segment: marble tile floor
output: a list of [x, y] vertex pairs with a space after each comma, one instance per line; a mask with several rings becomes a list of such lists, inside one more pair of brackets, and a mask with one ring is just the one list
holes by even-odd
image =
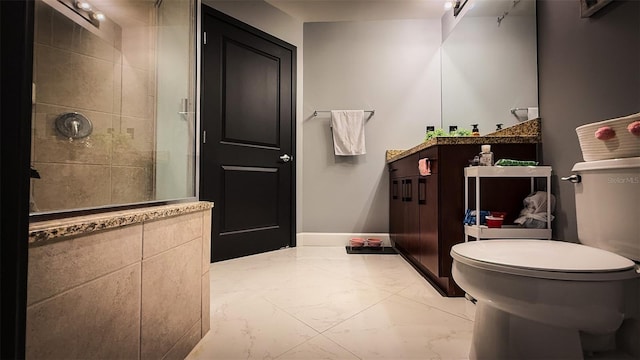
[[474, 305], [463, 298], [444, 298], [399, 255], [348, 255], [343, 247], [297, 247], [211, 264], [211, 330], [188, 356], [188, 360], [213, 359], [227, 360], [240, 359], [421, 359], [467, 359], [473, 327]]

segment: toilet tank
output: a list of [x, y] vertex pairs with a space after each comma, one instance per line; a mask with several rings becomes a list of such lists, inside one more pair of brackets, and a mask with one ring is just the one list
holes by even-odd
[[586, 245], [610, 251], [636, 261], [640, 261], [640, 157], [583, 162], [575, 164], [572, 170], [581, 177], [581, 181], [574, 184], [575, 188], [577, 227], [579, 241]]

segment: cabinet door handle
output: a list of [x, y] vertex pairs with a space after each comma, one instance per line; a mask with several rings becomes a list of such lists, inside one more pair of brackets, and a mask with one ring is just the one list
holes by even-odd
[[402, 187], [403, 194], [402, 197], [402, 201], [405, 202], [409, 201], [408, 188], [408, 180], [402, 180], [403, 189]]
[[397, 180], [393, 180], [392, 183], [392, 199], [397, 200], [398, 198], [398, 182]]
[[426, 179], [420, 178], [418, 181], [418, 203], [422, 205], [426, 205]]
[[412, 200], [412, 180], [410, 179], [405, 180], [405, 181], [407, 185], [407, 193], [406, 200], [407, 202], [411, 202]]

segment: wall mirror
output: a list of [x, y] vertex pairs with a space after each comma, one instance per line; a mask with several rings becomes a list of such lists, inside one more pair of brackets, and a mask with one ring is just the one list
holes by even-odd
[[[538, 103], [537, 88], [536, 12], [535, 0], [470, 0], [451, 31], [444, 35], [441, 51], [442, 61], [442, 126], [446, 131], [451, 125], [460, 128], [471, 129], [471, 124], [478, 124], [481, 136], [495, 131], [497, 123], [507, 127], [536, 116]], [[454, 17], [450, 12], [444, 15]]]

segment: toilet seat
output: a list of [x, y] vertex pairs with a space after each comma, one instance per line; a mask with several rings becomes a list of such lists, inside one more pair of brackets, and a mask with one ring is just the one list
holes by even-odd
[[548, 240], [518, 240], [487, 240], [467, 242], [455, 245], [451, 251], [452, 257], [459, 262], [482, 269], [523, 276], [550, 279], [580, 281], [605, 281], [630, 279], [638, 276], [635, 269], [635, 263], [629, 259], [608, 251], [569, 242]]

